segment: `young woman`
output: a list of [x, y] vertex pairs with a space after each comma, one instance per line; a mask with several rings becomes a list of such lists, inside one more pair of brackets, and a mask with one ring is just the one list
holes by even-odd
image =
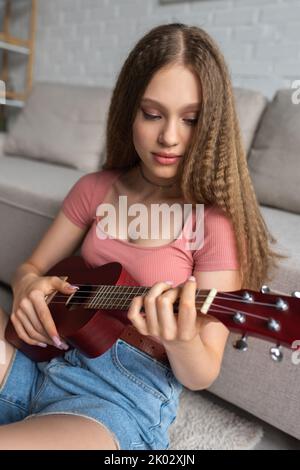
[[[268, 247], [272, 239], [261, 216], [250, 179], [240, 133], [229, 75], [223, 56], [212, 38], [199, 27], [168, 23], [152, 29], [138, 42], [125, 61], [114, 88], [107, 121], [106, 161], [103, 170], [85, 175], [71, 188], [55, 220], [29, 259], [18, 268], [13, 279], [14, 298], [11, 319], [20, 338], [38, 348], [53, 344], [66, 351], [64, 356], [37, 364], [6, 344], [6, 364], [0, 366], [0, 449], [163, 449], [168, 447], [168, 428], [175, 419], [182, 385], [194, 391], [208, 388], [218, 375], [229, 329], [211, 316], [196, 314], [195, 295], [196, 288], [232, 291], [242, 288], [259, 289], [277, 255]], [[133, 298], [127, 316], [140, 337], [159, 344], [167, 355], [168, 362], [164, 362], [120, 339], [100, 357], [89, 359], [67, 345], [59, 336], [44, 297], [55, 290], [67, 294], [75, 291], [58, 277], [45, 275], [53, 265], [72, 254], [83, 240], [81, 254], [91, 268], [113, 261], [119, 261], [140, 285], [150, 287], [149, 293]], [[204, 204], [204, 242], [198, 249], [191, 248], [178, 236], [183, 228], [170, 219], [168, 237], [150, 238], [150, 227], [145, 236], [137, 237], [131, 227], [133, 212], [119, 218], [120, 198], [126, 196], [128, 209], [138, 202], [146, 209], [147, 218], [154, 204], [178, 205], [193, 204], [192, 219], [194, 225], [196, 204]], [[100, 236], [98, 210], [104, 202], [114, 208], [116, 215], [115, 237], [108, 229]], [[2, 341], [7, 317], [2, 310], [1, 336]], [[179, 311], [175, 314], [172, 306], [179, 299]]]

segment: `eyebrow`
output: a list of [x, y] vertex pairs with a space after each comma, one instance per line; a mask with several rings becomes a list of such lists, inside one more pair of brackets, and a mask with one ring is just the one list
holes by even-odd
[[[147, 102], [152, 103], [158, 106], [162, 109], [166, 111], [167, 111], [167, 108], [161, 103], [153, 99], [145, 97], [140, 101], [145, 102]], [[199, 108], [201, 103], [197, 102], [196, 103], [192, 103], [184, 106], [179, 110], [181, 111], [189, 109]]]

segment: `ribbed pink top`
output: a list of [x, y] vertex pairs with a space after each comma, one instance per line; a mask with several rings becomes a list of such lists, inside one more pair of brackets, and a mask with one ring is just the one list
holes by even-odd
[[[121, 175], [123, 171], [99, 171], [82, 176], [70, 190], [63, 202], [62, 209], [65, 215], [76, 225], [82, 228], [90, 227], [81, 246], [81, 255], [90, 267], [96, 267], [109, 262], [116, 261], [120, 263], [137, 283], [142, 286], [151, 286], [158, 281], [173, 280], [175, 286], [184, 282], [193, 272], [202, 271], [234, 270], [239, 268], [235, 238], [231, 223], [227, 216], [218, 208], [211, 206], [204, 207], [204, 242], [199, 249], [192, 250], [186, 248], [186, 240], [183, 236], [166, 245], [155, 247], [143, 247], [124, 240], [113, 238], [100, 239], [97, 235], [98, 227], [96, 217], [96, 211], [114, 181]], [[192, 214], [195, 223], [195, 210]]]

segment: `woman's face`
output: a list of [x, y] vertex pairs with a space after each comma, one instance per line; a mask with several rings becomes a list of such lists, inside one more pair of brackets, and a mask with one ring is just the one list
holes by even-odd
[[[185, 153], [192, 136], [199, 113], [201, 104], [201, 86], [196, 75], [184, 66], [173, 65], [161, 69], [153, 76], [141, 100], [133, 125], [133, 142], [136, 150], [141, 160], [141, 164], [144, 172], [154, 182], [161, 183], [165, 180], [176, 176], [178, 166]], [[157, 153], [173, 154], [180, 156], [174, 160], [170, 159], [166, 160], [154, 157]]]

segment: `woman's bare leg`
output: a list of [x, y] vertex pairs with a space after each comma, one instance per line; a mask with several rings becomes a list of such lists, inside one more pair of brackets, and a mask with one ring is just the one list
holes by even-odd
[[7, 342], [4, 337], [5, 328], [9, 317], [5, 312], [0, 306], [0, 342], [1, 340], [0, 349], [0, 387], [2, 382], [6, 375], [6, 372], [9, 366], [13, 356], [15, 349], [12, 345]]
[[103, 450], [117, 450], [117, 446], [112, 436], [106, 429], [99, 424], [89, 419], [77, 416], [60, 414], [58, 415], [36, 416], [24, 421], [20, 421], [12, 424], [0, 426], [0, 450]]

